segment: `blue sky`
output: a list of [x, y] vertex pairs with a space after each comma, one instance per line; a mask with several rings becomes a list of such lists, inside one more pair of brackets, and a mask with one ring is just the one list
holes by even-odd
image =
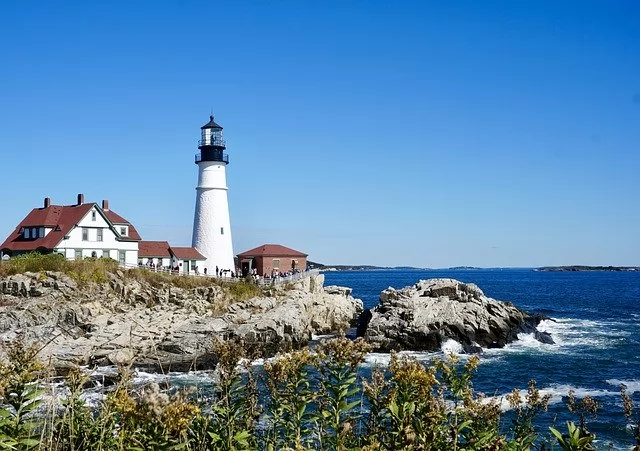
[[640, 1], [433, 1], [239, 2], [157, 1], [36, 2], [28, 1], [0, 3], [0, 235], [7, 236], [24, 215], [49, 195], [54, 203], [71, 204], [80, 191], [90, 200], [110, 199], [112, 208], [135, 224], [145, 239], [167, 239], [175, 245], [190, 245], [197, 169], [193, 161], [200, 129], [212, 110], [224, 129], [231, 161], [228, 169], [229, 199], [235, 252], [266, 243], [279, 243], [309, 253], [310, 259], [330, 264], [414, 265], [419, 267], [584, 264], [640, 265]]

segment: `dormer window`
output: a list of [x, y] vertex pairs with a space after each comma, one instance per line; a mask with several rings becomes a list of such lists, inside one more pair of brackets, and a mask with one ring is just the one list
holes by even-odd
[[120, 235], [123, 236], [127, 236], [127, 227], [123, 226], [121, 227], [120, 228]]
[[26, 239], [30, 239], [30, 230], [29, 228], [25, 228], [24, 231], [24, 238]]

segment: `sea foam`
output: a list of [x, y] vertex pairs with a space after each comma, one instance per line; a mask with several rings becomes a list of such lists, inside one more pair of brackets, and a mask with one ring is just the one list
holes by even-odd
[[640, 380], [625, 380], [613, 379], [609, 379], [605, 381], [611, 385], [618, 387], [621, 385], [626, 385], [626, 390], [628, 394], [632, 394], [640, 392]]

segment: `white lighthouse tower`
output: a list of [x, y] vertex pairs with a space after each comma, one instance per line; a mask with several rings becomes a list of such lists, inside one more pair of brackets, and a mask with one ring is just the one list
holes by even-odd
[[217, 268], [220, 272], [224, 270], [235, 271], [228, 203], [226, 176], [226, 167], [229, 162], [228, 155], [224, 152], [226, 148], [222, 133], [222, 127], [214, 122], [214, 118], [210, 115], [210, 121], [201, 128], [201, 139], [198, 147], [200, 151], [195, 157], [195, 161], [199, 169], [193, 229], [192, 245], [207, 259], [202, 268], [198, 268], [202, 274], [206, 268], [208, 275], [215, 275]]

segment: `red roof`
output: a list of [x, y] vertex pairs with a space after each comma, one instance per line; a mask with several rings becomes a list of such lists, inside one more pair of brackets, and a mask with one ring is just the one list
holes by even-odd
[[308, 254], [303, 253], [289, 248], [281, 245], [273, 244], [266, 244], [244, 252], [238, 255], [239, 258], [246, 257], [267, 256], [271, 256], [278, 257], [276, 256], [289, 257], [307, 257]]
[[132, 240], [139, 241], [142, 239], [141, 237], [133, 225], [128, 221], [116, 213], [111, 210], [103, 210], [108, 219], [114, 224], [121, 225], [121, 224], [128, 225], [128, 234], [126, 238], [128, 238]]
[[[53, 250], [83, 217], [95, 206], [100, 210], [96, 203], [84, 203], [80, 205], [63, 206], [55, 205], [33, 209], [18, 225], [15, 229], [0, 246], [0, 249], [7, 249], [13, 251], [33, 251], [40, 249]], [[33, 239], [24, 239], [21, 230], [27, 227], [43, 227], [54, 228], [46, 236]], [[141, 239], [134, 227], [123, 218], [111, 211], [105, 211], [105, 215], [113, 222], [109, 216], [118, 217], [118, 224], [125, 224], [129, 226], [129, 236], [124, 239], [137, 240]]]
[[171, 253], [177, 258], [181, 260], [206, 260], [206, 258], [196, 249], [192, 247], [175, 247], [171, 246], [170, 249]]
[[157, 257], [170, 258], [171, 256], [169, 249], [170, 247], [168, 241], [139, 241], [138, 246], [138, 256], [141, 258], [146, 258]]
[[[93, 203], [70, 206], [51, 206], [44, 208], [37, 208], [32, 210], [20, 223], [4, 242], [0, 245], [0, 249], [8, 249], [12, 251], [34, 251], [40, 248], [51, 250], [56, 246], [89, 211], [93, 207]], [[54, 227], [45, 237], [33, 239], [24, 239], [21, 230], [26, 227]]]

